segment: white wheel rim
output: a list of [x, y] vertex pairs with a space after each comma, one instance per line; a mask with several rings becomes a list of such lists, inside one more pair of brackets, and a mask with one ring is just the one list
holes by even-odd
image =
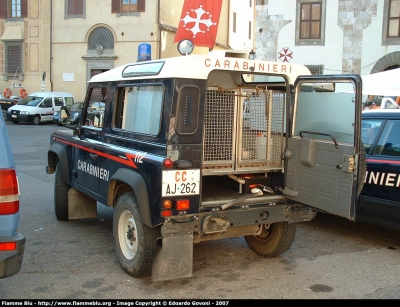
[[138, 241], [137, 238], [137, 229], [135, 221], [132, 215], [129, 211], [126, 210], [121, 213], [118, 223], [118, 238], [122, 253], [123, 253], [126, 259], [131, 260], [134, 258], [137, 252]]

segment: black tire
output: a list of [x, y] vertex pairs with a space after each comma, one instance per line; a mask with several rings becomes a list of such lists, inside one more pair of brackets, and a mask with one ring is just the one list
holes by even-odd
[[61, 221], [69, 220], [68, 215], [68, 192], [71, 186], [65, 182], [62, 177], [61, 166], [60, 162], [58, 162], [56, 168], [55, 174], [54, 191], [54, 206], [56, 218]]
[[41, 122], [40, 117], [41, 116], [37, 115], [33, 118], [32, 123], [35, 125], [39, 125]]
[[156, 254], [157, 247], [156, 240], [160, 235], [160, 228], [151, 228], [142, 223], [137, 200], [133, 192], [128, 192], [121, 195], [117, 201], [113, 221], [113, 231], [115, 243], [115, 247], [118, 259], [124, 271], [134, 277], [143, 277], [150, 276], [153, 260]]
[[15, 124], [18, 124], [20, 122], [18, 121], [13, 121], [15, 120], [11, 121]]
[[292, 244], [295, 236], [296, 228], [296, 224], [294, 223], [289, 224], [288, 222], [280, 222], [278, 223], [262, 225], [262, 233], [256, 236], [252, 235], [246, 236], [244, 237], [247, 243], [252, 250], [259, 255], [265, 257], [270, 258], [278, 256], [282, 254], [288, 250]]

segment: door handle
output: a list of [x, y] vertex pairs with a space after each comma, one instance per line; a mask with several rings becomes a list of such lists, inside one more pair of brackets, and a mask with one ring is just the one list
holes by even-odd
[[90, 153], [89, 155], [92, 160], [94, 160], [98, 158], [98, 156], [99, 155]]

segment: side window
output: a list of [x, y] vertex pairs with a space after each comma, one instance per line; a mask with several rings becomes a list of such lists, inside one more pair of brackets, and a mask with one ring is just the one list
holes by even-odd
[[[104, 100], [107, 95], [105, 86], [101, 87], [95, 87], [91, 89], [91, 95], [89, 100], [89, 104], [85, 112], [85, 125], [93, 127], [102, 128], [104, 124], [105, 103]], [[104, 92], [104, 96], [102, 95]]]
[[[354, 93], [348, 92], [341, 92], [341, 89], [347, 85], [345, 83], [341, 86], [335, 85], [336, 92], [314, 92], [302, 91], [298, 93], [295, 114], [293, 136], [300, 136], [302, 132], [309, 131], [313, 133], [303, 134], [310, 138], [331, 140], [333, 136], [337, 142], [354, 143], [354, 113], [355, 104], [351, 103], [354, 98]], [[318, 88], [318, 83], [314, 85]]]
[[326, 0], [317, 1], [313, 0], [297, 0], [296, 11], [296, 37], [295, 44], [296, 46], [303, 45], [325, 45], [325, 31], [326, 9]]
[[374, 149], [374, 154], [378, 155], [387, 156], [400, 156], [400, 120], [388, 120], [380, 137], [375, 150]]
[[370, 152], [371, 148], [377, 137], [383, 120], [377, 119], [364, 119], [362, 122], [361, 139], [364, 145], [367, 156]]
[[42, 107], [49, 108], [47, 107], [52, 107], [52, 98], [46, 98], [42, 105], [44, 106]]
[[61, 106], [65, 105], [63, 103], [63, 97], [54, 97], [54, 100], [55, 106]]
[[74, 104], [74, 98], [72, 97], [64, 97], [65, 102], [67, 106], [72, 106], [70, 105]]
[[145, 0], [112, 0], [112, 13], [119, 13], [123, 15], [127, 13], [134, 12], [144, 12], [145, 10]]
[[192, 134], [196, 132], [198, 127], [198, 114], [199, 110], [200, 88], [193, 86], [185, 86], [180, 89], [178, 101], [178, 108], [176, 118], [175, 129], [178, 134]]
[[76, 17], [81, 17], [79, 18], [85, 17], [84, 11], [85, 5], [85, 0], [65, 0], [66, 2], [66, 16], [67, 18]]
[[141, 85], [139, 86], [133, 86], [126, 89], [124, 99], [116, 109], [121, 111], [115, 113], [118, 118], [115, 119], [116, 127], [133, 132], [156, 136], [159, 132], [160, 128], [161, 114], [164, 89], [163, 85]]

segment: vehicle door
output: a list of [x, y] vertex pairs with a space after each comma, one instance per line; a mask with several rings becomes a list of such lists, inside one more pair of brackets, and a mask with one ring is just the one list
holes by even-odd
[[41, 102], [40, 109], [41, 117], [41, 121], [53, 121], [54, 108], [54, 104], [53, 99], [49, 97], [50, 98], [46, 98]]
[[59, 112], [62, 106], [66, 105], [65, 100], [64, 102], [64, 97], [60, 96], [54, 96], [52, 97], [53, 105], [53, 114], [55, 111]]
[[362, 132], [362, 139], [366, 147], [367, 159], [367, 175], [363, 189], [360, 197], [359, 208], [361, 213], [365, 216], [379, 219], [383, 221], [389, 221], [399, 223], [400, 219], [400, 195], [399, 191], [400, 175], [400, 112], [394, 111], [393, 116], [388, 118], [380, 117], [367, 117], [363, 119]]
[[103, 137], [104, 109], [97, 112], [93, 112], [91, 105], [94, 101], [98, 101], [98, 94], [99, 88], [93, 88], [89, 90], [88, 104], [85, 103], [82, 111], [83, 121], [81, 121], [82, 125], [80, 128], [80, 135], [76, 137], [75, 155], [74, 159], [76, 163], [75, 167], [77, 172], [76, 173], [75, 182], [84, 190], [95, 199], [98, 201], [104, 202], [105, 201], [100, 199], [100, 193], [101, 181], [108, 180], [108, 172], [104, 167], [104, 156], [101, 149], [103, 141]]
[[320, 211], [340, 216], [353, 220], [355, 216], [355, 204], [362, 187], [366, 174], [365, 153], [361, 155], [360, 129], [361, 131], [362, 91], [362, 83], [360, 75], [337, 75], [333, 76], [301, 76], [295, 81], [293, 100], [287, 103], [287, 114], [291, 117], [287, 119], [287, 146], [284, 154], [286, 171], [284, 195], [290, 200], [311, 206]]

